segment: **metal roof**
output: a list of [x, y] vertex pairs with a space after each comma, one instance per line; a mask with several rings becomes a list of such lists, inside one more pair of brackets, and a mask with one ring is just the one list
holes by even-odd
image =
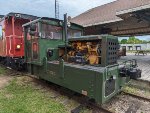
[[35, 20], [35, 19], [39, 18], [39, 17], [31, 15], [19, 13], [10, 12], [12, 13], [8, 13], [7, 15], [3, 16], [4, 17], [0, 20], [2, 20], [8, 17], [13, 17], [25, 19], [31, 20]]
[[53, 18], [45, 17], [41, 17], [39, 18], [34, 20], [27, 23], [22, 26], [24, 27], [30, 25], [31, 23], [35, 23], [41, 20], [51, 21], [62, 22], [64, 21], [62, 20], [57, 19]]
[[[41, 20], [46, 20], [51, 21], [62, 22], [63, 24], [63, 20], [52, 18], [46, 17], [42, 17], [37, 19], [36, 19], [23, 25], [23, 27], [30, 25], [31, 23], [35, 23]], [[82, 28], [84, 27], [75, 23], [73, 23], [71, 21], [71, 25], [74, 25], [78, 27]]]
[[62, 21], [64, 20], [60, 20], [55, 18], [44, 17], [41, 17], [42, 20], [48, 20], [59, 21], [57, 22]]
[[78, 16], [75, 17], [70, 21], [76, 23], [85, 27], [97, 25], [108, 24], [106, 23], [111, 23], [119, 21], [122, 21], [123, 19], [117, 16], [116, 13], [122, 11], [135, 8], [150, 4], [150, 0], [118, 0], [101, 6], [99, 6], [95, 8], [93, 8], [83, 13]]
[[127, 9], [116, 12], [116, 15], [120, 17], [120, 16], [128, 13], [128, 14], [131, 13], [132, 13], [145, 10], [149, 10], [150, 8], [150, 4], [146, 4], [148, 5], [144, 5], [130, 9]]

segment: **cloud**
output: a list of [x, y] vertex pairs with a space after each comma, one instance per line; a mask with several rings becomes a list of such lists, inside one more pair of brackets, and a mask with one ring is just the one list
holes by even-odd
[[[54, 11], [55, 5], [54, 7], [55, 1], [56, 0], [0, 0], [0, 14], [6, 14], [10, 12], [17, 12], [30, 14], [38, 16], [54, 17]], [[60, 12], [60, 18], [62, 18], [64, 13], [69, 13], [67, 14], [73, 17], [76, 16], [85, 11], [90, 9], [91, 8], [111, 2], [116, 0], [113, 0], [81, 0], [59, 0]]]
[[[117, 1], [115, 0], [60, 0], [60, 9], [63, 9], [63, 13], [67, 12], [69, 15], [73, 17], [78, 15], [90, 9], [104, 4], [114, 1]], [[61, 14], [62, 16], [62, 11]]]

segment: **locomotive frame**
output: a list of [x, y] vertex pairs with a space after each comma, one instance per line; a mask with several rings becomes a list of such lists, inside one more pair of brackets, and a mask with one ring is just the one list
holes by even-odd
[[[82, 32], [83, 28], [81, 26], [71, 23], [69, 27], [67, 27], [67, 20], [65, 17], [64, 22], [56, 19], [48, 18], [41, 18], [34, 21], [23, 25], [24, 29], [25, 45], [25, 59], [27, 63], [28, 71], [33, 74], [41, 78], [59, 85], [86, 96], [90, 98], [95, 100], [98, 104], [102, 104], [107, 101], [119, 92], [120, 92], [123, 86], [127, 84], [130, 80], [132, 78], [136, 79], [141, 76], [141, 70], [137, 69], [137, 64], [133, 61], [126, 62], [126, 63], [121, 65], [117, 64], [117, 55], [111, 53], [117, 53], [117, 48], [118, 42], [117, 44], [118, 39], [116, 37], [109, 35], [83, 36], [85, 37], [80, 36], [74, 37], [76, 38], [71, 37], [70, 39], [66, 38], [69, 33], [67, 33], [70, 29]], [[88, 43], [94, 40], [97, 41], [101, 41], [102, 46], [101, 53], [104, 53], [101, 57], [101, 65], [79, 64], [76, 61], [72, 63], [68, 62], [68, 52], [71, 48], [74, 50], [70, 43], [73, 42], [80, 42], [84, 41]], [[63, 50], [64, 55], [60, 55], [60, 50]], [[77, 56], [76, 54], [75, 59], [84, 56]], [[48, 29], [48, 32], [44, 31]], [[81, 32], [76, 34], [82, 34]]]

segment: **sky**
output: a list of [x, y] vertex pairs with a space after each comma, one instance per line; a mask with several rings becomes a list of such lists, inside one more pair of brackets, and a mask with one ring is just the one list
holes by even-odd
[[[147, 36], [134, 36], [137, 38], [141, 40], [145, 40], [150, 41], [150, 35], [145, 35]], [[128, 39], [130, 37], [119, 37], [120, 42], [122, 39]]]
[[[1, 15], [6, 14], [10, 12], [14, 12], [23, 13], [31, 14], [36, 16], [49, 17], [54, 17], [55, 7], [55, 0], [0, 0], [0, 13]], [[68, 13], [69, 16], [74, 17], [94, 7], [105, 4], [111, 2], [116, 1], [114, 0], [57, 0], [59, 1], [60, 17], [61, 19], [63, 16], [63, 14]]]
[[[54, 18], [55, 16], [55, 0], [0, 0], [0, 15], [4, 15], [10, 13], [8, 12], [13, 12], [29, 14], [42, 17], [49, 17]], [[74, 17], [92, 8], [108, 3], [115, 1], [117, 0], [57, 0], [59, 1], [59, 5], [60, 15], [59, 13], [60, 19], [63, 19], [63, 14], [67, 13], [68, 15], [69, 16]], [[136, 37], [144, 40], [150, 40], [150, 36], [143, 36], [141, 37]], [[127, 37], [122, 37], [125, 38]], [[121, 37], [120, 39], [122, 39]]]

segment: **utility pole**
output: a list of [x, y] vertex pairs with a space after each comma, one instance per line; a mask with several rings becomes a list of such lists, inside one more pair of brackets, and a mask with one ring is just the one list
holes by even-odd
[[58, 19], [59, 19], [59, 1], [57, 0], [55, 0], [55, 18]]

